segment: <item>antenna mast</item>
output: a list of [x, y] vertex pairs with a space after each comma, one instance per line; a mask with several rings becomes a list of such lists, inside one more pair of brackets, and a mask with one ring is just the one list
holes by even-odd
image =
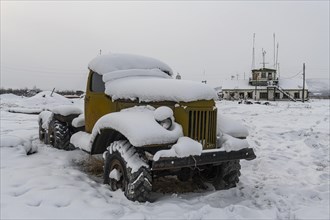
[[202, 80], [202, 84], [203, 83], [207, 84], [207, 82], [205, 74], [205, 70], [204, 68], [203, 75], [204, 80]]
[[262, 49], [263, 63], [261, 64], [263, 64], [263, 68], [265, 68], [265, 63], [266, 65], [265, 60], [265, 56], [266, 52], [267, 51], [263, 50], [263, 47]]
[[273, 59], [274, 67], [276, 67], [275, 54], [276, 53], [275, 50], [275, 33], [273, 33], [273, 54], [274, 52], [273, 56], [274, 54]]
[[253, 35], [253, 45], [252, 58], [252, 62], [251, 69], [255, 69], [255, 32]]

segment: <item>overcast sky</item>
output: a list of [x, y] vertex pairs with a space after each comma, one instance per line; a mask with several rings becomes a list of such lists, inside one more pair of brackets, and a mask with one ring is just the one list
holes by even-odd
[[99, 54], [100, 48], [103, 53], [131, 53], [154, 57], [170, 65], [175, 72], [179, 72], [184, 79], [199, 80], [205, 79], [213, 85], [220, 83], [222, 79], [229, 79], [231, 75], [238, 75], [239, 80], [249, 76], [251, 71], [253, 33], [256, 33], [256, 43], [255, 56], [257, 67], [261, 67], [262, 58], [261, 49], [266, 50], [266, 60], [268, 67], [273, 67], [273, 33], [277, 34], [275, 42], [279, 42], [279, 53], [280, 73], [282, 78], [294, 76], [302, 70], [305, 61], [307, 78], [329, 78], [329, 1], [273, 2], [237, 2], [212, 1], [208, 2], [158, 1], [154, 2], [76, 1], [65, 2], [61, 1], [35, 2], [15, 1], [17, 2], [1, 1], [1, 88], [20, 88], [37, 86], [42, 89], [76, 89], [85, 90], [86, 79], [88, 72], [87, 66], [90, 60]]

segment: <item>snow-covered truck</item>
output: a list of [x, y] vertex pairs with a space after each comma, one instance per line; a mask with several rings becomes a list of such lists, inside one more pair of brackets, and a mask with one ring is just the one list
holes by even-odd
[[215, 103], [217, 96], [214, 89], [205, 84], [197, 82], [172, 79], [173, 71], [169, 66], [158, 60], [142, 56], [123, 54], [99, 55], [89, 63], [89, 73], [86, 90], [84, 112], [76, 106], [59, 106], [51, 110], [41, 112], [39, 116], [39, 139], [60, 149], [70, 150], [79, 148], [91, 154], [102, 154], [104, 159], [104, 183], [109, 185], [111, 190], [122, 189], [128, 199], [142, 202], [149, 201], [153, 179], [159, 177], [169, 175], [176, 175], [180, 181], [186, 181], [190, 179], [207, 181], [211, 182], [216, 189], [227, 189], [236, 186], [239, 180], [241, 159], [251, 160], [256, 157], [252, 148], [250, 148], [245, 138], [248, 134], [247, 129], [236, 122], [223, 117], [217, 110]]

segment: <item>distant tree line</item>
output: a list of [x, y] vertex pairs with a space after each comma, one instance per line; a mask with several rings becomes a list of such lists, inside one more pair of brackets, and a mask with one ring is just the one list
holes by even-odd
[[[20, 89], [5, 88], [1, 87], [0, 90], [0, 95], [3, 94], [7, 94], [11, 93], [16, 95], [19, 96], [31, 97], [43, 91], [35, 86], [31, 89], [28, 88]], [[84, 92], [80, 90], [55, 90], [55, 92], [59, 94], [64, 96], [67, 95], [74, 95], [81, 96]]]

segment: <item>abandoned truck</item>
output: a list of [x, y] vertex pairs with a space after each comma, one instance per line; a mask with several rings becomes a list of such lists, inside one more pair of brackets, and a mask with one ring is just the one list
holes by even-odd
[[59, 106], [48, 111], [41, 112], [39, 116], [39, 138], [47, 144], [51, 144], [56, 148], [67, 150], [79, 148], [91, 154], [102, 154], [104, 159], [104, 182], [112, 190], [122, 189], [128, 199], [141, 202], [149, 201], [154, 178], [169, 175], [176, 175], [180, 181], [187, 181], [192, 178], [199, 180], [211, 182], [216, 189], [227, 189], [236, 186], [239, 180], [241, 159], [251, 160], [256, 157], [252, 148], [250, 148], [246, 140], [248, 133], [245, 127], [240, 126], [238, 122], [227, 119], [217, 112], [215, 101], [217, 96], [214, 90], [205, 84], [197, 82], [172, 79], [172, 69], [164, 63], [155, 59], [142, 56], [123, 54], [99, 55], [89, 63], [89, 73], [86, 90], [84, 112], [79, 108], [74, 106]]

